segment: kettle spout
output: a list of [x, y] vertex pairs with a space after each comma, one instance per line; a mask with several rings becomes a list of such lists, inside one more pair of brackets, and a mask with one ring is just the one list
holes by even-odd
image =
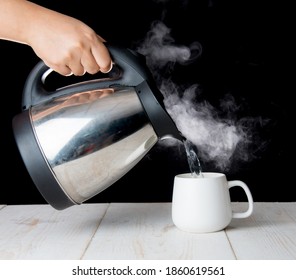
[[171, 138], [175, 139], [183, 143], [186, 142], [187, 139], [183, 136], [181, 132], [177, 131], [179, 132], [173, 134], [173, 133], [167, 135], [163, 135], [161, 138], [160, 136], [160, 140], [170, 139]]
[[175, 124], [171, 117], [165, 109], [162, 100], [158, 97], [162, 96], [158, 89], [154, 85], [149, 85], [147, 81], [144, 81], [136, 87], [136, 91], [140, 100], [151, 123], [159, 139], [174, 138], [182, 142], [186, 140], [185, 138], [178, 129]]

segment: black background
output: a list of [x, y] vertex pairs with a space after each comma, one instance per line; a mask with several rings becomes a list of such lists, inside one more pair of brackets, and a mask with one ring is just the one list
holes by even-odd
[[[40, 1], [35, 2], [53, 9], [80, 19], [89, 25], [109, 42], [133, 48], [145, 37], [153, 21], [162, 20], [170, 29], [177, 44], [189, 44], [197, 40], [202, 46], [203, 52], [200, 58], [190, 66], [176, 68], [173, 77], [181, 83], [198, 83], [203, 90], [203, 97], [214, 104], [223, 96], [228, 93], [244, 103], [244, 109], [241, 116], [259, 116], [270, 121], [258, 131], [259, 141], [267, 144], [263, 150], [257, 151], [256, 158], [251, 161], [238, 164], [225, 173], [229, 179], [241, 179], [247, 183], [253, 194], [255, 201], [296, 201], [294, 175], [295, 126], [294, 121], [294, 87], [290, 79], [295, 67], [291, 61], [293, 35], [289, 8], [281, 4], [273, 4], [269, 1], [182, 1], [178, 0], [164, 1], [111, 1], [77, 0], [67, 1]], [[30, 47], [7, 41], [0, 41], [1, 115], [2, 128], [1, 139], [1, 148], [2, 152], [0, 204], [25, 204], [45, 202], [31, 180], [16, 147], [11, 126], [12, 118], [21, 111], [22, 89], [28, 74], [39, 60]], [[171, 201], [173, 179], [176, 174], [189, 171], [184, 154], [175, 151], [173, 147], [164, 149], [157, 143], [144, 159], [122, 178], [106, 190], [89, 200], [88, 202], [120, 202]], [[232, 191], [233, 200], [245, 200], [244, 195], [239, 191]], [[206, 171], [216, 171], [212, 165], [205, 165]]]

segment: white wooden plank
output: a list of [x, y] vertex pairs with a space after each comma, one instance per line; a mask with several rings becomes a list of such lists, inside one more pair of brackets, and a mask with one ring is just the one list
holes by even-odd
[[[182, 232], [175, 227], [171, 220], [171, 203], [123, 204], [117, 203], [111, 205], [107, 212], [108, 204], [87, 204], [79, 206], [74, 206], [62, 211], [57, 211], [48, 205], [7, 206], [1, 204], [0, 219], [0, 259], [77, 259], [81, 258], [90, 259], [232, 259], [236, 258], [241, 259], [296, 259], [296, 203], [255, 203], [255, 210], [252, 216], [243, 220], [234, 219], [226, 231], [209, 234], [193, 234]], [[235, 207], [240, 209], [247, 208], [245, 203], [236, 203]], [[106, 216], [102, 222], [98, 231], [96, 231], [105, 212]], [[227, 238], [231, 241], [231, 246], [227, 243]]]
[[113, 203], [108, 209], [106, 214], [99, 228], [84, 255], [82, 259], [177, 259], [234, 259], [234, 255], [232, 251], [224, 231], [207, 234], [196, 234], [183, 232], [176, 228], [173, 223], [171, 217], [171, 203]]
[[[246, 219], [234, 219], [226, 231], [226, 233], [232, 246], [237, 259], [252, 259], [256, 260], [261, 259], [267, 260], [274, 259], [282, 260], [291, 259], [296, 259], [296, 223], [295, 219], [296, 209], [296, 203], [255, 203], [254, 212], [252, 216]], [[244, 204], [239, 204], [240, 208], [245, 207]]]
[[290, 216], [292, 220], [296, 223], [296, 202], [288, 202], [284, 203], [277, 203], [277, 205], [281, 207], [287, 214], [288, 215]]
[[108, 204], [88, 204], [73, 206], [62, 211], [58, 211], [48, 205], [36, 205], [8, 206], [0, 211], [0, 259], [79, 259], [83, 255], [84, 251], [98, 227], [108, 207]]

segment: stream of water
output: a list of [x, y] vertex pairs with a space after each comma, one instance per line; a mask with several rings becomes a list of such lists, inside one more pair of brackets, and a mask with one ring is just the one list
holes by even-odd
[[187, 139], [183, 141], [183, 143], [185, 148], [187, 159], [192, 177], [203, 177], [202, 172], [202, 170], [199, 158], [198, 158], [196, 146], [190, 141]]

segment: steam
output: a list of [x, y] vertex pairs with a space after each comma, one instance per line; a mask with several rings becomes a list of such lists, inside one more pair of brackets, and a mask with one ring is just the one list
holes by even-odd
[[163, 23], [159, 21], [152, 22], [151, 28], [146, 37], [136, 51], [146, 56], [148, 66], [151, 71], [158, 86], [164, 97], [164, 103], [167, 111], [170, 115], [181, 133], [197, 147], [199, 160], [203, 163], [212, 163], [218, 170], [225, 171], [233, 168], [233, 164], [242, 161], [249, 161], [255, 158], [255, 151], [258, 147], [254, 150], [254, 142], [257, 136], [256, 132], [256, 128], [265, 124], [266, 121], [258, 117], [251, 117], [237, 118], [240, 107], [230, 93], [220, 100], [220, 105], [216, 108], [206, 100], [199, 100], [201, 95], [198, 84], [194, 84], [184, 89], [184, 85], [178, 85], [173, 82], [171, 77], [176, 64], [186, 65], [192, 63], [201, 55], [202, 51], [201, 45], [197, 42], [193, 42], [190, 46], [178, 45], [171, 35], [171, 30]]
[[[175, 122], [178, 128], [186, 138], [196, 145], [198, 152], [198, 156], [202, 162], [212, 162], [221, 171], [229, 170], [233, 163], [244, 162], [255, 159], [255, 154], [252, 150], [256, 135], [256, 129], [259, 124], [261, 126], [266, 122], [259, 117], [254, 118], [246, 117], [239, 119], [235, 116], [239, 108], [232, 95], [226, 95], [220, 102], [219, 108], [214, 107], [208, 101], [193, 102], [198, 90], [197, 85], [194, 85], [184, 91], [181, 98], [176, 94], [166, 97], [165, 104], [168, 112]], [[164, 83], [161, 90], [166, 91], [168, 87]], [[220, 116], [227, 114], [227, 116], [222, 117]]]
[[162, 75], [167, 75], [171, 73], [174, 69], [175, 64], [178, 63], [182, 65], [190, 64], [191, 62], [195, 61], [197, 57], [201, 54], [201, 45], [197, 42], [192, 43], [190, 46], [178, 45], [176, 44], [174, 39], [170, 35], [171, 30], [163, 23], [159, 21], [152, 22], [151, 28], [141, 46], [138, 47], [138, 52], [146, 56], [147, 60], [147, 65], [155, 77], [154, 78], [159, 82], [160, 79], [163, 79]]

